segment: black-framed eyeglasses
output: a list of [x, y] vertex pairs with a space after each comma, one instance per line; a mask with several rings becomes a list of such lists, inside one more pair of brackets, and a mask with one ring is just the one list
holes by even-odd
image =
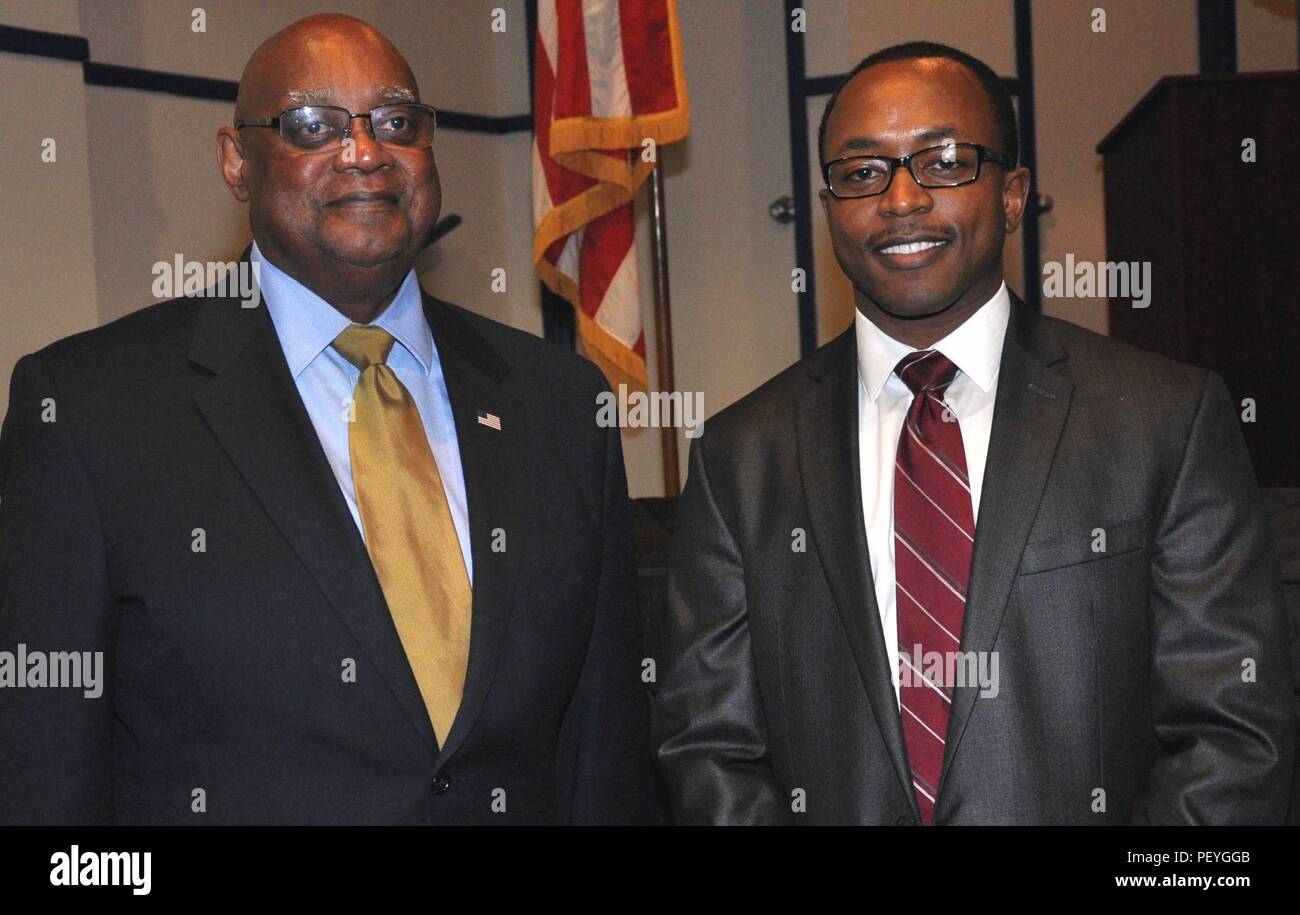
[[236, 121], [235, 127], [266, 127], [278, 129], [281, 137], [292, 146], [305, 151], [331, 151], [340, 147], [351, 135], [353, 118], [365, 118], [370, 137], [383, 145], [414, 149], [428, 148], [432, 145], [437, 112], [431, 106], [415, 103], [400, 103], [379, 106], [366, 113], [352, 113], [345, 108], [333, 106], [304, 106], [286, 110], [277, 117]]
[[858, 156], [835, 159], [822, 165], [824, 180], [832, 195], [842, 199], [867, 197], [882, 194], [890, 188], [896, 168], [907, 167], [917, 184], [926, 188], [941, 188], [956, 187], [976, 181], [980, 174], [982, 162], [988, 161], [1008, 169], [1015, 167], [1009, 160], [989, 148], [973, 143], [950, 143], [924, 149], [902, 157], [874, 156]]

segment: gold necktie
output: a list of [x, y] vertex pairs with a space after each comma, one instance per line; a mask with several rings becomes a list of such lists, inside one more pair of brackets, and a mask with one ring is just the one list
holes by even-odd
[[352, 476], [368, 551], [440, 744], [444, 744], [462, 698], [468, 659], [472, 597], [461, 549], [440, 475], [417, 407], [411, 396], [385, 361], [395, 340], [383, 328], [353, 324], [332, 341], [335, 349], [362, 372], [354, 392], [349, 437]]

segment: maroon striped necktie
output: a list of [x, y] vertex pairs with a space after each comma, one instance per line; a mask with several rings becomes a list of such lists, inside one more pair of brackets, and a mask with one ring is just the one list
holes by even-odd
[[[957, 418], [943, 401], [943, 393], [956, 375], [957, 366], [936, 350], [922, 350], [901, 358], [895, 372], [914, 394], [897, 447], [894, 488], [894, 535], [901, 716], [913, 783], [924, 825], [932, 825], [953, 693], [952, 684], [936, 683], [926, 677], [948, 669], [946, 659], [959, 650], [975, 530], [969, 481], [960, 426]], [[927, 660], [937, 651], [946, 662], [936, 670]]]

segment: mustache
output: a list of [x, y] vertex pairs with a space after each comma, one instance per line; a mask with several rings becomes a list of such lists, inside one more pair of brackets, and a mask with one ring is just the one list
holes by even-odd
[[887, 229], [874, 233], [866, 239], [863, 246], [867, 249], [872, 250], [889, 240], [903, 237], [922, 236], [927, 236], [949, 241], [956, 239], [956, 231], [950, 227], [933, 225], [915, 225], [913, 226], [893, 226]]

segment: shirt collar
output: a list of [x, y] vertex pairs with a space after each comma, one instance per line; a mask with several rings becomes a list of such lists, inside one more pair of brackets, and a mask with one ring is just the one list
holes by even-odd
[[[254, 241], [249, 259], [256, 265], [258, 281], [292, 375], [295, 379], [352, 322], [321, 297], [267, 260]], [[393, 300], [373, 323], [389, 332], [397, 342], [417, 360], [425, 375], [431, 371], [434, 356], [433, 339], [424, 314], [422, 298], [414, 268], [406, 276]]]
[[[949, 334], [927, 348], [939, 351], [985, 392], [989, 391], [996, 378], [1000, 364], [1002, 346], [1010, 314], [1010, 301], [1005, 280], [990, 299]], [[855, 329], [859, 372], [868, 398], [873, 404], [902, 357], [918, 349], [892, 338], [855, 308]]]

